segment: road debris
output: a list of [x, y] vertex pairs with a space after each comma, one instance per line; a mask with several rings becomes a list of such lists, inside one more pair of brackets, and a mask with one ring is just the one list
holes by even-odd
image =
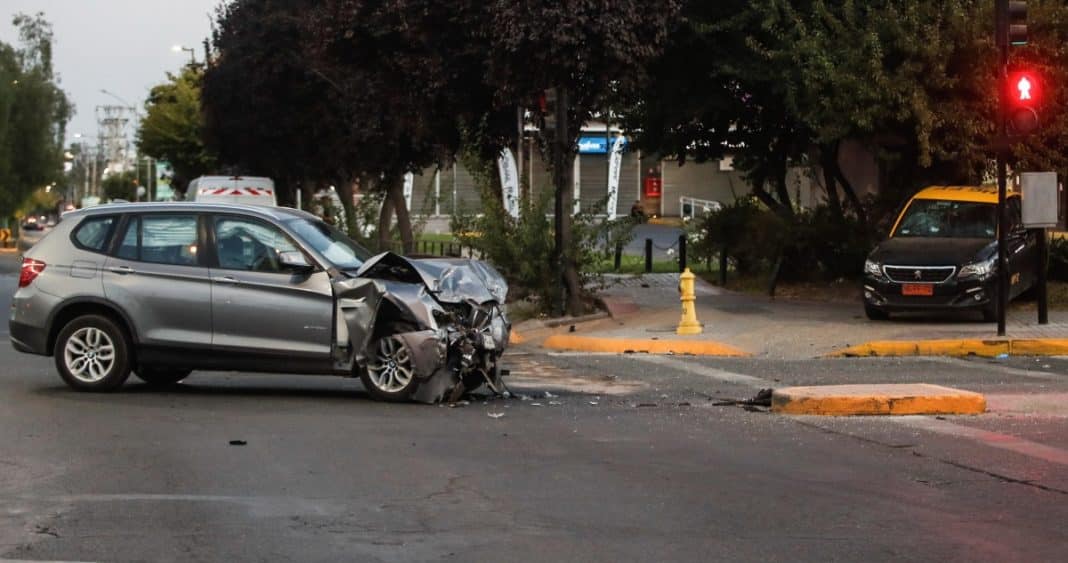
[[228, 445], [237, 446], [242, 446], [247, 445], [247, 442], [244, 440], [230, 440]]
[[771, 403], [773, 390], [769, 388], [760, 389], [754, 397], [747, 399], [731, 399], [719, 400], [713, 403], [713, 406], [731, 406], [754, 407], [770, 407]]
[[505, 416], [505, 413], [501, 412], [488, 412], [487, 415], [491, 418], [497, 419], [501, 418]]

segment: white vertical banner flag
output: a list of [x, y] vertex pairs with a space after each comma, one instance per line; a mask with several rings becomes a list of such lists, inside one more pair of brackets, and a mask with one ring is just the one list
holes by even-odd
[[500, 179], [502, 190], [502, 198], [505, 209], [513, 218], [518, 218], [519, 214], [519, 199], [518, 172], [515, 158], [511, 150], [507, 148], [502, 150], [498, 160], [498, 166]]
[[625, 139], [622, 135], [615, 139], [610, 151], [609, 162], [609, 173], [607, 191], [607, 215], [609, 219], [614, 219], [617, 214], [618, 197], [621, 169], [623, 152], [625, 144]]
[[412, 207], [412, 198], [414, 182], [414, 173], [409, 172], [404, 175], [403, 193], [406, 206], [410, 213]]

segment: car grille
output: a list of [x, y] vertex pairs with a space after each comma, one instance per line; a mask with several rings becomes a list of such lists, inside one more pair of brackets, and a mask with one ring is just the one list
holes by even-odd
[[899, 283], [943, 283], [949, 280], [955, 273], [957, 267], [951, 266], [943, 266], [935, 267], [925, 266], [921, 267], [911, 266], [884, 266], [884, 272], [890, 280]]

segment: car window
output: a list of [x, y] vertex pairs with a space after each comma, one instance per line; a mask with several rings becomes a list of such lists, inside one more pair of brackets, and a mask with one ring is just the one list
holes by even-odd
[[227, 269], [266, 272], [284, 272], [279, 259], [279, 254], [283, 252], [299, 252], [298, 248], [277, 228], [254, 220], [232, 217], [216, 217], [215, 225], [216, 252], [220, 268]]
[[78, 245], [85, 249], [99, 252], [104, 250], [110, 237], [110, 234], [117, 218], [113, 216], [104, 216], [102, 217], [90, 217], [83, 221], [76, 229], [73, 236]]
[[357, 244], [335, 228], [321, 221], [314, 221], [303, 218], [290, 220], [287, 224], [307, 245], [314, 249], [338, 269], [358, 269], [372, 254]]
[[132, 218], [128, 222], [117, 253], [119, 257], [138, 261], [162, 264], [189, 266], [197, 266], [197, 218], [195, 214], [179, 215], [150, 215]]
[[893, 236], [908, 237], [977, 238], [993, 238], [996, 234], [996, 206], [992, 204], [942, 200], [921, 200], [912, 200], [905, 212]]

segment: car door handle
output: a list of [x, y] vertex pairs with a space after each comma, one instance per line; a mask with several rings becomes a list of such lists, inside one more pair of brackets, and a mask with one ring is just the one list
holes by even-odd
[[224, 276], [215, 279], [216, 283], [234, 284], [239, 282], [235, 277], [231, 276]]
[[127, 266], [115, 266], [107, 268], [112, 272], [123, 275], [137, 273], [131, 267]]

